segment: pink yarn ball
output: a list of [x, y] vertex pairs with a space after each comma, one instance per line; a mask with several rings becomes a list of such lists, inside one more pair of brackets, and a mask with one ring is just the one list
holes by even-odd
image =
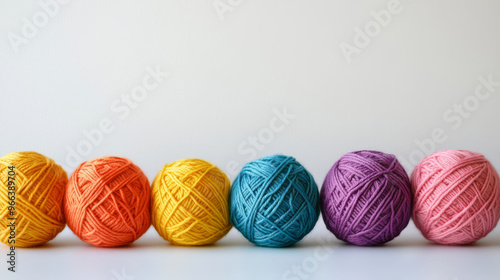
[[447, 245], [467, 244], [481, 239], [494, 229], [500, 218], [500, 180], [498, 174], [488, 160], [482, 154], [461, 150], [447, 150], [434, 153], [421, 161], [414, 170], [411, 177], [412, 188], [414, 195], [413, 219], [416, 226], [428, 240]]

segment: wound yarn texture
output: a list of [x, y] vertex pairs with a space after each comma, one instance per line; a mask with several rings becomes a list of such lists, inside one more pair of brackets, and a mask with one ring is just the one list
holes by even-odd
[[229, 211], [228, 200], [231, 183], [226, 174], [214, 165], [201, 159], [186, 159], [176, 161], [170, 164], [166, 164], [153, 181], [151, 198], [152, 210], [152, 224], [162, 237], [173, 244], [180, 245], [204, 245], [213, 244], [227, 234], [232, 227], [229, 221]]
[[358, 151], [349, 153], [343, 156], [336, 162], [328, 173], [323, 184], [321, 192], [321, 202], [323, 218], [327, 228], [339, 239], [357, 245], [377, 245], [385, 243], [397, 237], [408, 224], [411, 216], [412, 197], [410, 181], [406, 172], [395, 156], [377, 151]]
[[452, 245], [467, 244], [481, 239], [494, 229], [500, 217], [500, 182], [498, 173], [486, 158], [478, 153], [462, 150], [446, 150], [432, 154], [421, 161], [414, 170], [411, 177], [412, 187], [414, 198], [413, 219], [417, 227], [427, 239], [438, 243]]
[[129, 159], [107, 156], [94, 159], [83, 163], [74, 171], [69, 180], [65, 197], [65, 214], [69, 228], [82, 240], [90, 244], [101, 247], [111, 247], [127, 245], [133, 242], [146, 232], [150, 225], [150, 187], [148, 179], [138, 166], [132, 163]]
[[8, 207], [11, 200], [8, 195], [9, 167], [14, 165], [15, 198], [15, 238], [15, 243], [9, 243], [10, 229], [3, 221], [0, 231], [0, 241], [8, 246], [25, 247], [31, 247], [43, 244], [51, 240], [65, 228], [65, 222], [63, 211], [63, 200], [65, 187], [68, 179], [65, 171], [51, 159], [41, 154], [34, 152], [13, 152], [0, 158], [0, 220], [5, 221], [11, 217]]
[[247, 163], [234, 181], [231, 190], [230, 208], [231, 212], [231, 222], [249, 241], [259, 246], [276, 247], [282, 247], [291, 245], [299, 241], [313, 229], [319, 217], [319, 193], [318, 188], [311, 174], [299, 163], [293, 157], [282, 155], [272, 155]]

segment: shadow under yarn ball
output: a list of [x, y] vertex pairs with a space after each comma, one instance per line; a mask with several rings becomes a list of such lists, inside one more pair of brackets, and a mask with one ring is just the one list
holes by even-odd
[[357, 245], [377, 245], [385, 243], [397, 237], [408, 224], [411, 216], [412, 196], [410, 182], [407, 174], [402, 166], [397, 160], [396, 156], [376, 151], [359, 151], [349, 153], [341, 157], [333, 166], [326, 177], [321, 190], [321, 202], [323, 218], [327, 228], [339, 239]]
[[[64, 229], [66, 223], [63, 214], [63, 206], [64, 192], [67, 181], [67, 175], [63, 168], [50, 159], [43, 155], [35, 152], [17, 152], [8, 154], [0, 158], [0, 218], [3, 222], [0, 231], [0, 241], [8, 246], [25, 247], [31, 247], [43, 244], [51, 240]], [[11, 222], [6, 219], [13, 217], [9, 207], [15, 201], [14, 209], [15, 225], [15, 238], [11, 239], [11, 228], [6, 225]], [[13, 241], [16, 243], [8, 243]]]
[[230, 186], [230, 180], [218, 167], [206, 161], [199, 159], [184, 159], [165, 165], [155, 178], [152, 188], [152, 224], [160, 235], [166, 240], [177, 245], [208, 245], [214, 243], [226, 235], [232, 227], [229, 220], [229, 209], [228, 202]]
[[282, 247], [289, 246], [299, 241], [313, 229], [319, 217], [319, 193], [318, 188], [311, 174], [299, 163], [292, 157], [281, 155], [275, 155], [262, 158], [246, 164], [235, 180], [231, 188], [230, 207], [232, 224], [251, 242], [259, 246], [276, 247]]
[[417, 227], [427, 239], [441, 244], [453, 245], [468, 244], [483, 238], [495, 228], [500, 218], [500, 182], [499, 175], [489, 161], [482, 154], [463, 150], [446, 150], [437, 152], [423, 159], [414, 170], [411, 178], [414, 197], [413, 219]]
[[132, 163], [129, 159], [107, 156], [94, 159], [83, 163], [74, 171], [69, 180], [65, 197], [65, 214], [69, 228], [83, 241], [98, 247], [113, 247], [126, 245], [133, 242], [145, 233], [150, 226], [150, 187], [148, 179], [139, 167]]

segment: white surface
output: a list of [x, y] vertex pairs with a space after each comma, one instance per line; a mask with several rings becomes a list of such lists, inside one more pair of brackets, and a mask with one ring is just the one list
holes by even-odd
[[[409, 158], [448, 148], [470, 149], [484, 154], [500, 169], [500, 110], [500, 87], [494, 87], [489, 97], [478, 102], [477, 107], [461, 116], [454, 112], [454, 106], [472, 98], [480, 83], [478, 78], [491, 76], [494, 81], [500, 81], [499, 1], [400, 1], [402, 10], [348, 62], [340, 49], [342, 42], [353, 44], [356, 30], [374, 21], [371, 12], [387, 9], [389, 0], [242, 1], [228, 0], [234, 7], [220, 19], [211, 1], [73, 1], [60, 7], [38, 31], [15, 51], [9, 40], [11, 34], [22, 35], [24, 26], [43, 11], [37, 0], [25, 1], [0, 0], [0, 85], [1, 136], [0, 154], [25, 150], [35, 150], [53, 158], [71, 173], [75, 165], [67, 161], [68, 151], [87, 141], [83, 132], [93, 131], [107, 118], [114, 126], [114, 132], [106, 133], [79, 161], [105, 155], [127, 156], [141, 167], [151, 180], [166, 162], [195, 156], [217, 164], [233, 178], [244, 162], [280, 152], [294, 156], [310, 170], [319, 185], [332, 164], [344, 153], [361, 149], [374, 149], [396, 154], [410, 172], [414, 164]], [[178, 279], [209, 278], [226, 273], [227, 278], [280, 279], [285, 271], [313, 254], [316, 245], [314, 236], [295, 248], [275, 250], [250, 246], [234, 231], [216, 247], [184, 248], [166, 246], [151, 232], [132, 247], [103, 250], [82, 245], [66, 231], [47, 247], [20, 251], [20, 272], [14, 275], [21, 280], [35, 274], [39, 279], [89, 279], [113, 279], [112, 271], [124, 268], [138, 279]], [[499, 232], [476, 246], [458, 248], [426, 245], [416, 232], [410, 230], [388, 247], [362, 248], [332, 244], [333, 254], [320, 265], [310, 279], [402, 279], [432, 279], [498, 279], [500, 261]], [[157, 65], [171, 74], [151, 90], [143, 101], [135, 102], [127, 117], [115, 109], [124, 105], [122, 98], [129, 95]], [[284, 108], [295, 117], [274, 129], [273, 136], [257, 148], [250, 147], [249, 138], [269, 133], [270, 124]], [[423, 150], [415, 143], [431, 137], [434, 130], [442, 131], [447, 138]], [[0, 264], [0, 279], [12, 278]]]
[[[57, 238], [43, 247], [28, 249], [18, 249], [19, 265], [17, 273], [8, 273], [6, 269], [0, 270], [1, 279], [6, 276], [10, 279], [113, 279], [117, 280], [148, 279], [326, 279], [362, 279], [375, 280], [398, 279], [455, 280], [500, 279], [500, 229], [475, 244], [467, 246], [443, 246], [426, 241], [412, 224], [397, 238], [384, 246], [372, 247], [361, 247], [349, 245], [336, 240], [326, 229], [321, 219], [312, 233], [295, 246], [287, 248], [265, 248], [252, 245], [233, 228], [228, 235], [213, 246], [203, 247], [183, 247], [170, 245], [159, 236], [153, 228], [131, 246], [116, 248], [96, 248], [81, 241], [66, 228]], [[294, 266], [299, 267], [301, 274], [295, 274], [292, 270]]]

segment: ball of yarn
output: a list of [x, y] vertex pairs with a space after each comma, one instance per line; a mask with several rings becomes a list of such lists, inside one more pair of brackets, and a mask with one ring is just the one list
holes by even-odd
[[313, 229], [319, 217], [319, 193], [318, 188], [311, 174], [299, 163], [292, 157], [281, 155], [272, 155], [247, 163], [234, 181], [231, 190], [230, 204], [232, 224], [251, 242], [259, 246], [274, 247], [282, 247], [291, 245], [299, 241]]
[[479, 240], [493, 230], [497, 224], [500, 217], [500, 182], [498, 174], [494, 168], [484, 156], [478, 153], [462, 150], [448, 150], [435, 153], [425, 158], [417, 165], [412, 174], [411, 179], [414, 198], [413, 219], [416, 226], [427, 239], [438, 243], [451, 245], [466, 244]]
[[229, 221], [229, 211], [228, 202], [230, 186], [230, 181], [224, 172], [212, 164], [200, 159], [184, 159], [165, 165], [155, 178], [152, 187], [152, 224], [162, 237], [173, 244], [180, 245], [206, 245], [214, 243], [226, 235], [232, 226]]
[[150, 187], [148, 179], [138, 166], [134, 165], [129, 159], [107, 156], [94, 159], [83, 163], [74, 171], [69, 180], [65, 197], [65, 214], [69, 228], [82, 240], [90, 244], [101, 247], [111, 247], [127, 245], [133, 242], [146, 232], [150, 225]]
[[397, 237], [408, 224], [411, 216], [412, 197], [410, 181], [406, 172], [395, 156], [377, 151], [359, 151], [349, 153], [341, 157], [333, 166], [326, 177], [321, 190], [321, 203], [323, 218], [327, 228], [339, 239], [357, 245], [377, 245], [385, 243]]
[[[0, 241], [8, 246], [25, 247], [31, 247], [43, 244], [51, 240], [65, 228], [65, 222], [63, 211], [63, 200], [65, 187], [68, 179], [65, 171], [51, 159], [41, 154], [34, 152], [14, 152], [0, 158], [0, 220], [2, 221], [0, 231]], [[13, 214], [9, 208], [13, 202], [15, 210]], [[7, 227], [13, 222], [15, 227]], [[7, 220], [12, 218], [16, 220]]]

